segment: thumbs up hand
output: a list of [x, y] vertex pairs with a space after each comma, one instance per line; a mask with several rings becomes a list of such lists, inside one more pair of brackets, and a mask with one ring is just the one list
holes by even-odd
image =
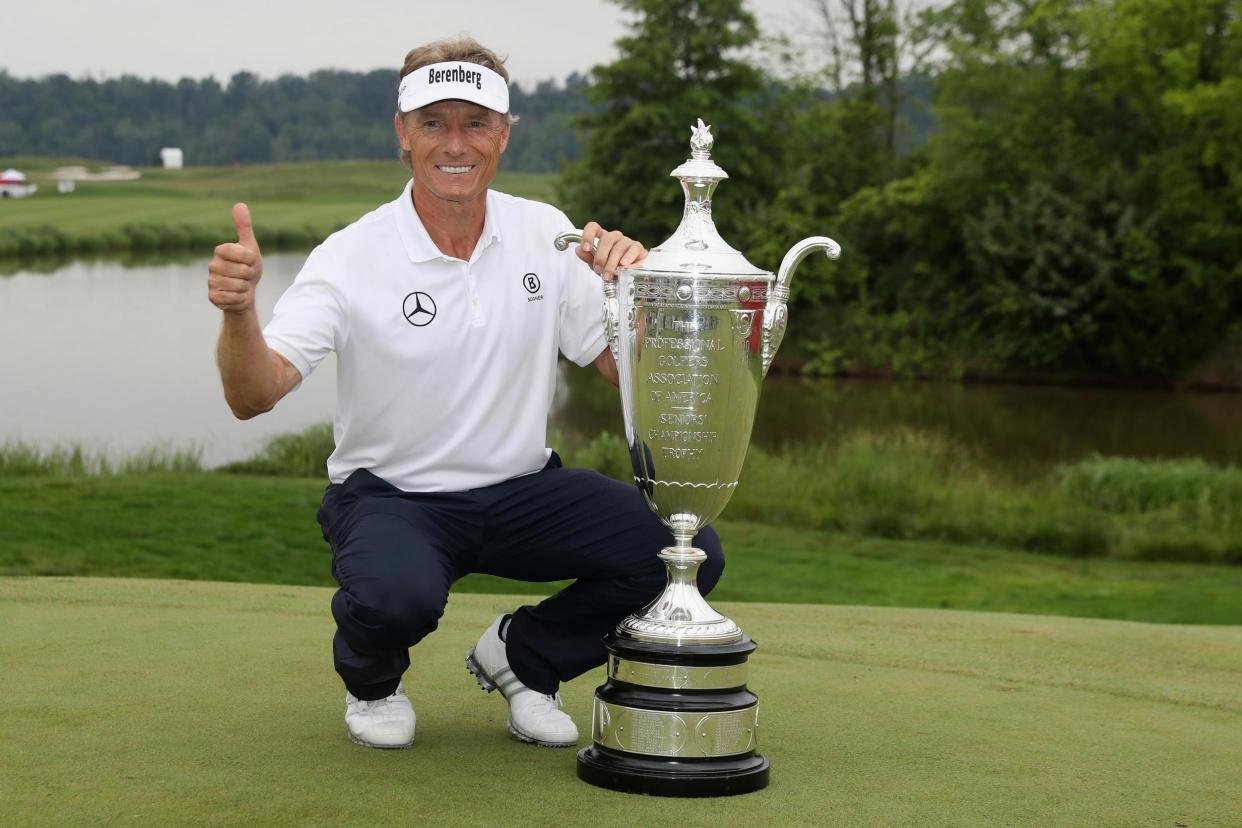
[[255, 288], [262, 275], [262, 261], [258, 243], [255, 236], [248, 206], [244, 203], [237, 203], [232, 210], [232, 217], [239, 241], [218, 245], [209, 266], [208, 292], [210, 301], [225, 313], [246, 313], [254, 309]]

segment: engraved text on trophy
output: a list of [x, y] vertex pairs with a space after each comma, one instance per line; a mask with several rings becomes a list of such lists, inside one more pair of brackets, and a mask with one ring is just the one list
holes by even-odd
[[649, 403], [643, 438], [658, 464], [658, 459], [685, 460], [700, 457], [706, 448], [720, 440], [720, 435], [711, 422], [711, 403], [722, 382], [721, 371], [712, 356], [724, 352], [728, 344], [720, 339], [720, 321], [718, 317], [695, 309], [649, 307], [646, 311], [643, 346]]

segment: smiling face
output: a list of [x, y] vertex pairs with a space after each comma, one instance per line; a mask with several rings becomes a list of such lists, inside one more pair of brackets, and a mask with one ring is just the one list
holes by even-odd
[[416, 198], [429, 197], [450, 202], [467, 203], [484, 194], [496, 174], [500, 159], [507, 145], [510, 129], [504, 115], [470, 102], [451, 100], [435, 103], [395, 118], [394, 125], [402, 149], [409, 152]]

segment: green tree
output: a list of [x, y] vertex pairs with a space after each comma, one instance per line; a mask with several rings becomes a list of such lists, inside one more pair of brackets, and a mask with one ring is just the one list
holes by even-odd
[[586, 133], [583, 159], [565, 169], [560, 184], [561, 203], [577, 222], [593, 219], [610, 228], [619, 228], [652, 246], [664, 240], [678, 224], [682, 209], [682, 193], [668, 173], [688, 157], [690, 127], [699, 117], [712, 126], [716, 142], [712, 157], [732, 176], [717, 189], [715, 219], [723, 235], [737, 246], [749, 213], [768, 203], [775, 193], [782, 146], [781, 124], [764, 118], [764, 76], [745, 59], [744, 51], [757, 43], [758, 27], [741, 0], [616, 0], [624, 10], [636, 16], [633, 35], [618, 40], [619, 59], [609, 65], [596, 67], [586, 96], [601, 109], [578, 120]]
[[941, 129], [926, 149], [907, 159], [884, 154], [893, 144], [874, 137], [892, 111], [888, 82], [894, 38], [892, 4], [879, 0], [820, 0], [820, 10], [842, 9], [839, 39], [829, 39], [830, 68], [847, 66], [839, 98], [801, 111], [802, 136], [818, 133], [824, 142], [810, 154], [806, 138], [792, 142], [790, 156], [802, 174], [788, 182], [766, 217], [776, 236], [815, 232], [818, 224], [838, 233], [848, 255], [833, 266], [800, 272], [794, 320], [792, 332], [812, 331], [803, 351], [827, 370], [845, 365], [865, 370], [944, 371], [947, 361], [967, 370], [1149, 378], [1177, 376], [1229, 338], [1242, 304], [1242, 0], [955, 0], [924, 16], [921, 34], [938, 46], [937, 113]]
[[[181, 79], [176, 84], [127, 76], [103, 81], [75, 80], [63, 74], [37, 79], [16, 79], [0, 69], [0, 156], [22, 154], [95, 158], [137, 165], [154, 164], [161, 146], [181, 146], [191, 165], [352, 158], [392, 158], [397, 153], [391, 127], [396, 73], [390, 69], [363, 73], [322, 70], [305, 77], [288, 75], [265, 81], [250, 73], [237, 73], [224, 88], [213, 79]], [[587, 108], [581, 81], [571, 78], [563, 90], [552, 84], [541, 84], [529, 93], [516, 84], [512, 88], [515, 110], [525, 115], [506, 156], [507, 169], [551, 172], [581, 152], [565, 120]]]
[[939, 80], [943, 133], [932, 142], [932, 163], [945, 200], [960, 205], [974, 312], [991, 323], [984, 339], [999, 346], [999, 357], [1019, 366], [1050, 367], [1092, 374], [1167, 376], [1186, 369], [1226, 336], [1230, 322], [1242, 308], [1242, 271], [1238, 266], [1242, 226], [1237, 179], [1230, 174], [1228, 116], [1220, 106], [1240, 72], [1239, 0], [958, 0], [937, 16], [950, 60]]
[[563, 166], [581, 156], [581, 149], [572, 121], [573, 117], [593, 111], [586, 97], [587, 78], [574, 72], [565, 81], [563, 87], [548, 80], [540, 83], [529, 93], [516, 84], [511, 88], [511, 111], [520, 116], [520, 124], [512, 131], [508, 147], [502, 162], [506, 169], [540, 172], [559, 172]]
[[[981, 214], [967, 222], [970, 264], [982, 287], [977, 303], [984, 318], [992, 322], [990, 352], [1007, 363], [1040, 368], [1054, 366], [1089, 375], [1122, 359], [1135, 374], [1163, 368], [1161, 355], [1147, 340], [1155, 327], [1164, 336], [1196, 337], [1202, 332], [1173, 330], [1183, 284], [1165, 285], [1158, 278], [1161, 254], [1152, 237], [1154, 214], [1140, 222], [1136, 210], [1116, 195], [1124, 179], [1118, 167], [1097, 171], [1065, 192], [1044, 181], [1035, 181], [1022, 192], [988, 203]], [[1146, 318], [1146, 325], [1134, 325], [1134, 320]]]
[[920, 342], [924, 310], [915, 299], [927, 282], [910, 278], [911, 249], [925, 259], [928, 238], [915, 235], [929, 224], [910, 204], [913, 197], [923, 209], [924, 181], [901, 192], [887, 189], [891, 180], [916, 168], [921, 158], [900, 152], [910, 91], [917, 90], [925, 45], [909, 14], [894, 0], [811, 0], [821, 27], [823, 69], [786, 91], [782, 103], [788, 108], [788, 143], [781, 156], [784, 172], [780, 192], [752, 223], [750, 245], [759, 261], [776, 263], [790, 243], [806, 236], [828, 234], [842, 242], [848, 254], [836, 263], [814, 258], [803, 264], [793, 285], [794, 304], [787, 357], [807, 359], [809, 371], [882, 370], [909, 373], [930, 370], [928, 346]]

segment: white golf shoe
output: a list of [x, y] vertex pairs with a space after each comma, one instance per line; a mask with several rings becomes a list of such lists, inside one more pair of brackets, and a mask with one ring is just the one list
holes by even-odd
[[481, 688], [488, 692], [499, 689], [509, 705], [508, 729], [519, 740], [549, 747], [573, 747], [578, 741], [578, 730], [571, 718], [563, 710], [559, 693], [552, 695], [538, 693], [521, 683], [508, 665], [505, 644], [498, 633], [504, 616], [500, 616], [484, 633], [474, 647], [466, 653], [466, 665], [469, 672], [474, 675]]
[[402, 749], [410, 746], [414, 737], [416, 718], [413, 708], [403, 689], [403, 684], [399, 684], [395, 692], [385, 698], [372, 701], [359, 700], [347, 691], [345, 719], [350, 740], [363, 746], [385, 749]]

